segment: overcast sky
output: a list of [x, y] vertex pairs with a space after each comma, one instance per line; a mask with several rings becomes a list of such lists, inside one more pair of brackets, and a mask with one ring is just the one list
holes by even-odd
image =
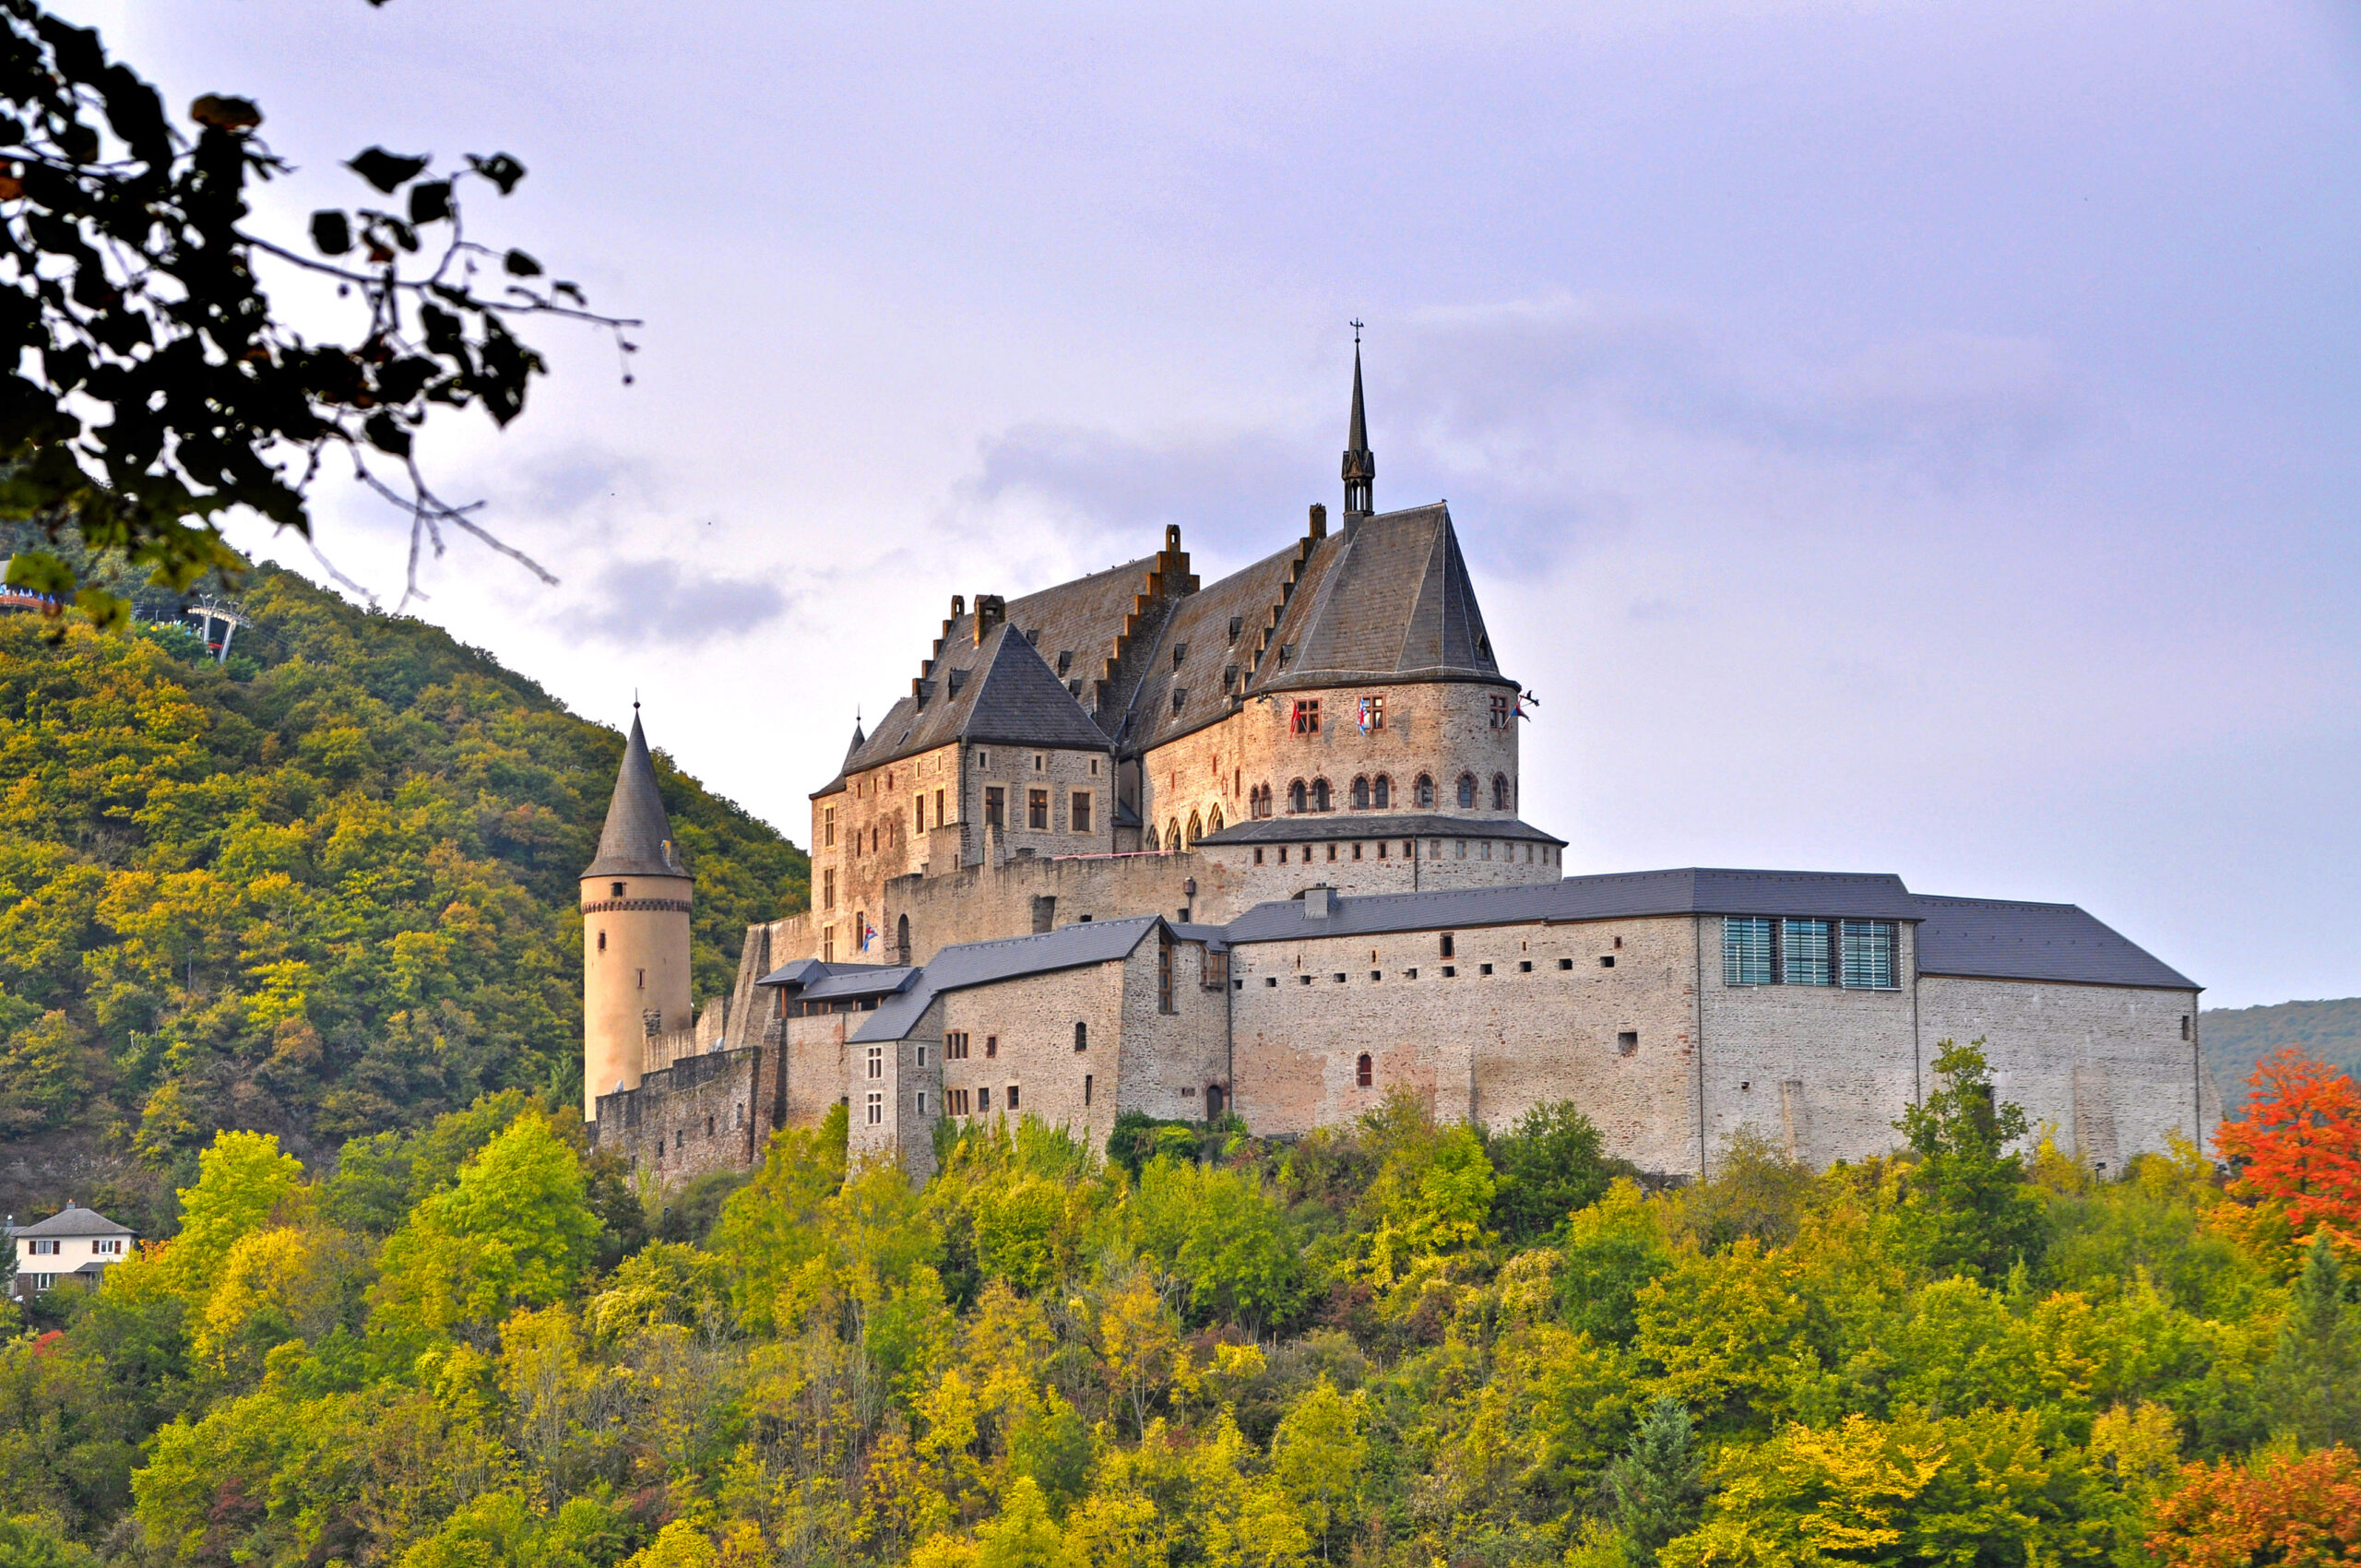
[[[1577, 872], [1693, 864], [1896, 872], [1919, 891], [2077, 902], [2204, 984], [2215, 1006], [2361, 993], [2361, 14], [2346, 4], [1807, 3], [1548, 6], [917, 7], [456, 0], [145, 0], [77, 8], [172, 94], [249, 92], [301, 174], [268, 197], [279, 222], [365, 193], [336, 162], [372, 141], [403, 151], [513, 151], [532, 172], [515, 197], [473, 216], [476, 233], [533, 251], [609, 308], [646, 317], [634, 386], [596, 335], [542, 329], [559, 377], [504, 436], [472, 423], [427, 446], [440, 481], [563, 577], [553, 589], [464, 541], [427, 571], [424, 613], [602, 721], [625, 722], [635, 688], [657, 745], [799, 841], [854, 723], [905, 692], [952, 593], [1019, 593], [1146, 552], [1176, 521], [1206, 579], [1287, 544], [1339, 486], [1353, 315], [1363, 317], [1380, 507], [1448, 498], [1505, 667], [1542, 699], [1525, 738], [1524, 814], [1566, 838]], [[320, 493], [321, 544], [351, 576], [397, 598], [402, 528], [333, 479]], [[300, 546], [246, 527], [239, 542], [317, 576]]]

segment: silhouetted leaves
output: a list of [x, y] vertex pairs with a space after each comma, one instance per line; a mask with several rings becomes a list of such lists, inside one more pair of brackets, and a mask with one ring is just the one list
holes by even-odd
[[348, 166], [381, 192], [390, 194], [425, 170], [431, 160], [429, 157], [412, 157], [391, 154], [379, 147], [372, 146], [348, 162]]

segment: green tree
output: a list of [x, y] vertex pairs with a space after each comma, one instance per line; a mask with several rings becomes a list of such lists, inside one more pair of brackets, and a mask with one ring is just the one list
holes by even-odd
[[1601, 1199], [1624, 1163], [1605, 1158], [1601, 1133], [1570, 1100], [1531, 1107], [1508, 1134], [1487, 1139], [1487, 1149], [1499, 1180], [1490, 1219], [1503, 1239], [1520, 1246], [1552, 1234], [1573, 1213]]
[[2315, 1235], [2304, 1270], [2295, 1284], [2272, 1356], [2259, 1377], [2274, 1428], [2309, 1450], [2342, 1443], [2361, 1449], [2361, 1312], [2344, 1300], [2346, 1289], [2336, 1251], [2325, 1229]]
[[1646, 1407], [1626, 1449], [1608, 1467], [1601, 1490], [1610, 1501], [1613, 1524], [1639, 1563], [1653, 1563], [1663, 1545], [1694, 1526], [1704, 1495], [1702, 1459], [1692, 1444], [1692, 1428], [1688, 1410], [1677, 1400], [1663, 1397]]
[[1997, 1103], [1980, 1039], [1964, 1046], [1944, 1040], [1934, 1066], [1940, 1086], [1895, 1123], [1918, 1157], [1897, 1224], [1904, 1246], [1923, 1266], [1939, 1273], [1957, 1272], [1989, 1280], [2000, 1279], [2019, 1262], [2038, 1269], [2048, 1236], [2047, 1218], [2038, 1196], [2027, 1187], [2022, 1160], [2008, 1146], [2028, 1134], [2025, 1113], [2013, 1103]]
[[180, 1289], [203, 1296], [236, 1242], [269, 1223], [303, 1188], [303, 1164], [280, 1150], [276, 1134], [223, 1130], [199, 1156], [196, 1185], [179, 1191], [183, 1225], [165, 1254], [165, 1273]]
[[1559, 1297], [1569, 1325], [1617, 1344], [1629, 1344], [1635, 1328], [1634, 1303], [1641, 1289], [1674, 1266], [1674, 1254], [1664, 1234], [1657, 1210], [1648, 1203], [1635, 1181], [1618, 1177], [1601, 1202], [1571, 1217], [1561, 1240], [1563, 1263], [1559, 1278]]

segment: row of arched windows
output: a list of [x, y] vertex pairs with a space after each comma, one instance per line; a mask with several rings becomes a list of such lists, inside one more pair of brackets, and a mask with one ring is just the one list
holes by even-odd
[[1219, 805], [1213, 806], [1208, 816], [1192, 811], [1184, 827], [1178, 816], [1169, 819], [1161, 837], [1152, 825], [1147, 829], [1145, 836], [1145, 848], [1152, 852], [1160, 849], [1184, 850], [1192, 849], [1200, 838], [1210, 833], [1219, 833], [1225, 827], [1225, 820]]
[[[1388, 810], [1394, 806], [1394, 785], [1388, 775], [1357, 776], [1350, 785], [1347, 800], [1351, 810]], [[1335, 809], [1332, 787], [1323, 777], [1307, 780], [1299, 778], [1289, 785], [1287, 798], [1290, 814], [1323, 813]], [[1469, 771], [1459, 776], [1455, 787], [1456, 802], [1461, 810], [1477, 810], [1483, 792], [1477, 777]], [[1505, 773], [1495, 773], [1490, 783], [1490, 809], [1501, 812], [1513, 809], [1513, 789]], [[1436, 806], [1436, 785], [1430, 775], [1420, 774], [1412, 787], [1412, 802], [1417, 809], [1430, 810]], [[1250, 795], [1250, 811], [1255, 817], [1272, 815], [1270, 787], [1259, 786]]]

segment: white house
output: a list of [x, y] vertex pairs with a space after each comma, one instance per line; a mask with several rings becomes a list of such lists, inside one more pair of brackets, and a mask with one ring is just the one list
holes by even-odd
[[17, 1245], [17, 1272], [8, 1286], [8, 1294], [18, 1299], [70, 1281], [93, 1289], [106, 1268], [125, 1259], [136, 1237], [129, 1229], [91, 1209], [69, 1204], [57, 1214], [31, 1225], [18, 1227], [11, 1221], [7, 1228]]

